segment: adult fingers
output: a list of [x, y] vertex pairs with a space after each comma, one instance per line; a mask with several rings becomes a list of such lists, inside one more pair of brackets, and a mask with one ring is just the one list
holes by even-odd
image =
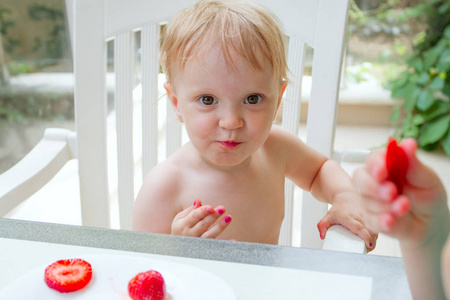
[[378, 149], [370, 153], [366, 159], [366, 165], [365, 167], [369, 174], [378, 181], [380, 182], [386, 180], [387, 176], [388, 176], [387, 171], [385, 160], [386, 154], [386, 150], [384, 149]]
[[428, 166], [422, 163], [418, 158], [416, 154], [417, 147], [417, 142], [412, 138], [406, 138], [399, 144], [405, 152], [408, 158], [409, 165], [408, 166], [408, 171], [406, 176], [408, 184], [418, 188], [426, 189], [428, 188], [432, 188], [438, 184], [440, 180], [437, 174]]
[[396, 197], [397, 191], [395, 186], [392, 182], [386, 181], [381, 182], [369, 174], [368, 170], [364, 168], [360, 168], [355, 171], [353, 178], [353, 183], [358, 190], [365, 196], [371, 198], [376, 198], [386, 202], [392, 200]]

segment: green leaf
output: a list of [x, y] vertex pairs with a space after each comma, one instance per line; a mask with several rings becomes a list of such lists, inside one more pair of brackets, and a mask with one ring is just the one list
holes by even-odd
[[438, 12], [440, 14], [444, 14], [448, 12], [450, 8], [450, 2], [447, 2], [445, 3], [440, 6], [439, 5]]
[[433, 144], [439, 141], [447, 132], [450, 126], [450, 115], [445, 115], [430, 122], [423, 125], [422, 130], [420, 137], [419, 143], [420, 147], [424, 147], [428, 145]]
[[417, 139], [419, 135], [419, 127], [411, 124], [404, 124], [404, 126], [402, 128], [402, 137], [404, 138], [411, 137], [415, 139]]
[[450, 130], [449, 130], [444, 137], [442, 141], [442, 145], [444, 150], [449, 157], [450, 155]]
[[415, 125], [422, 125], [425, 121], [425, 117], [423, 115], [419, 114], [413, 117], [412, 123]]
[[450, 49], [446, 49], [441, 55], [436, 67], [440, 72], [446, 72], [450, 70]]
[[425, 70], [426, 69], [428, 69], [435, 64], [437, 60], [442, 52], [443, 48], [442, 46], [438, 46], [434, 47], [425, 54], [424, 63]]
[[449, 97], [450, 97], [450, 84], [446, 84], [442, 91], [443, 93]]
[[419, 93], [418, 98], [418, 100], [416, 105], [418, 109], [422, 111], [426, 111], [429, 107], [430, 108], [434, 101], [434, 97], [432, 92], [428, 89], [424, 89]]
[[425, 122], [431, 121], [433, 119], [437, 117], [441, 116], [450, 112], [450, 103], [445, 101], [440, 100], [436, 100], [433, 104], [427, 111], [422, 114], [425, 119]]
[[444, 31], [444, 35], [446, 38], [450, 38], [450, 25], [447, 25]]
[[419, 78], [417, 82], [418, 84], [425, 85], [429, 82], [430, 78], [430, 74], [426, 71], [426, 72], [421, 73]]
[[430, 89], [433, 90], [441, 90], [443, 89], [445, 84], [445, 80], [441, 77], [440, 76], [436, 76], [431, 82], [429, 86]]
[[394, 80], [390, 81], [392, 82], [390, 83], [393, 89], [397, 89], [403, 87], [410, 81], [409, 78], [409, 72], [403, 71], [399, 76], [399, 77]]
[[423, 72], [424, 68], [424, 66], [423, 62], [419, 57], [415, 57], [410, 63], [410, 64], [418, 73]]
[[437, 142], [430, 144], [422, 146], [420, 147], [426, 151], [433, 151], [438, 148], [438, 147], [440, 143], [439, 141]]
[[423, 90], [414, 84], [410, 84], [412, 85], [407, 91], [404, 98], [404, 107], [406, 111], [413, 111], [416, 106], [420, 92]]

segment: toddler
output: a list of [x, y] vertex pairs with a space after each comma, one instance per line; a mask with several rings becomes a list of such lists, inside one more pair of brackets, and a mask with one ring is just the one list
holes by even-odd
[[184, 123], [190, 141], [148, 174], [136, 199], [133, 215], [133, 230], [210, 238], [231, 239], [242, 241], [277, 244], [281, 225], [284, 217], [284, 190], [285, 178], [289, 178], [299, 187], [312, 193], [314, 197], [333, 206], [318, 225], [321, 238], [325, 236], [326, 231], [332, 224], [341, 224], [362, 238], [370, 251], [375, 247], [377, 234], [367, 229], [364, 223], [360, 196], [354, 187], [349, 176], [337, 164], [305, 144], [296, 136], [273, 124], [287, 84], [288, 73], [282, 32], [278, 21], [273, 14], [260, 6], [242, 1], [212, 1], [201, 1], [191, 8], [179, 12], [171, 22], [162, 38], [161, 53], [161, 62], [167, 77], [165, 89], [179, 121]]

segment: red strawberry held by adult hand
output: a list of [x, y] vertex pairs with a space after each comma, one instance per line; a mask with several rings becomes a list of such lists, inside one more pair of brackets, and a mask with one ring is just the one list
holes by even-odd
[[143, 272], [138, 274], [129, 281], [128, 288], [129, 296], [134, 300], [161, 300], [165, 299], [166, 295], [166, 289], [165, 282], [161, 274], [154, 270], [149, 270], [151, 271]]
[[409, 165], [408, 158], [406, 152], [399, 146], [394, 138], [390, 138], [387, 146], [386, 159], [386, 166], [388, 175], [387, 179], [391, 181], [395, 184], [397, 188], [398, 194], [402, 194], [404, 185], [406, 181], [406, 175]]
[[45, 282], [49, 287], [58, 291], [62, 293], [67, 293], [76, 291], [81, 289], [85, 287], [90, 281], [92, 277], [92, 268], [90, 264], [84, 260], [77, 258], [72, 259], [66, 259], [57, 261], [50, 265], [45, 269], [45, 274], [44, 276]]

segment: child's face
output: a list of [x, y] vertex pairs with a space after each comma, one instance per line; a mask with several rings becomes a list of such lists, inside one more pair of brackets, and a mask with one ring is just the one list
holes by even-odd
[[174, 107], [180, 121], [185, 123], [186, 130], [192, 143], [199, 153], [204, 161], [213, 166], [223, 168], [237, 166], [247, 161], [251, 155], [263, 145], [268, 136], [286, 85], [281, 84], [273, 75], [272, 69], [269, 63], [265, 62], [262, 71], [256, 71], [243, 59], [237, 54], [232, 52], [231, 57], [235, 65], [236, 70], [227, 64], [220, 47], [212, 47], [205, 55], [196, 58], [189, 62], [181, 72], [175, 74], [172, 82], [165, 85], [170, 100]]

